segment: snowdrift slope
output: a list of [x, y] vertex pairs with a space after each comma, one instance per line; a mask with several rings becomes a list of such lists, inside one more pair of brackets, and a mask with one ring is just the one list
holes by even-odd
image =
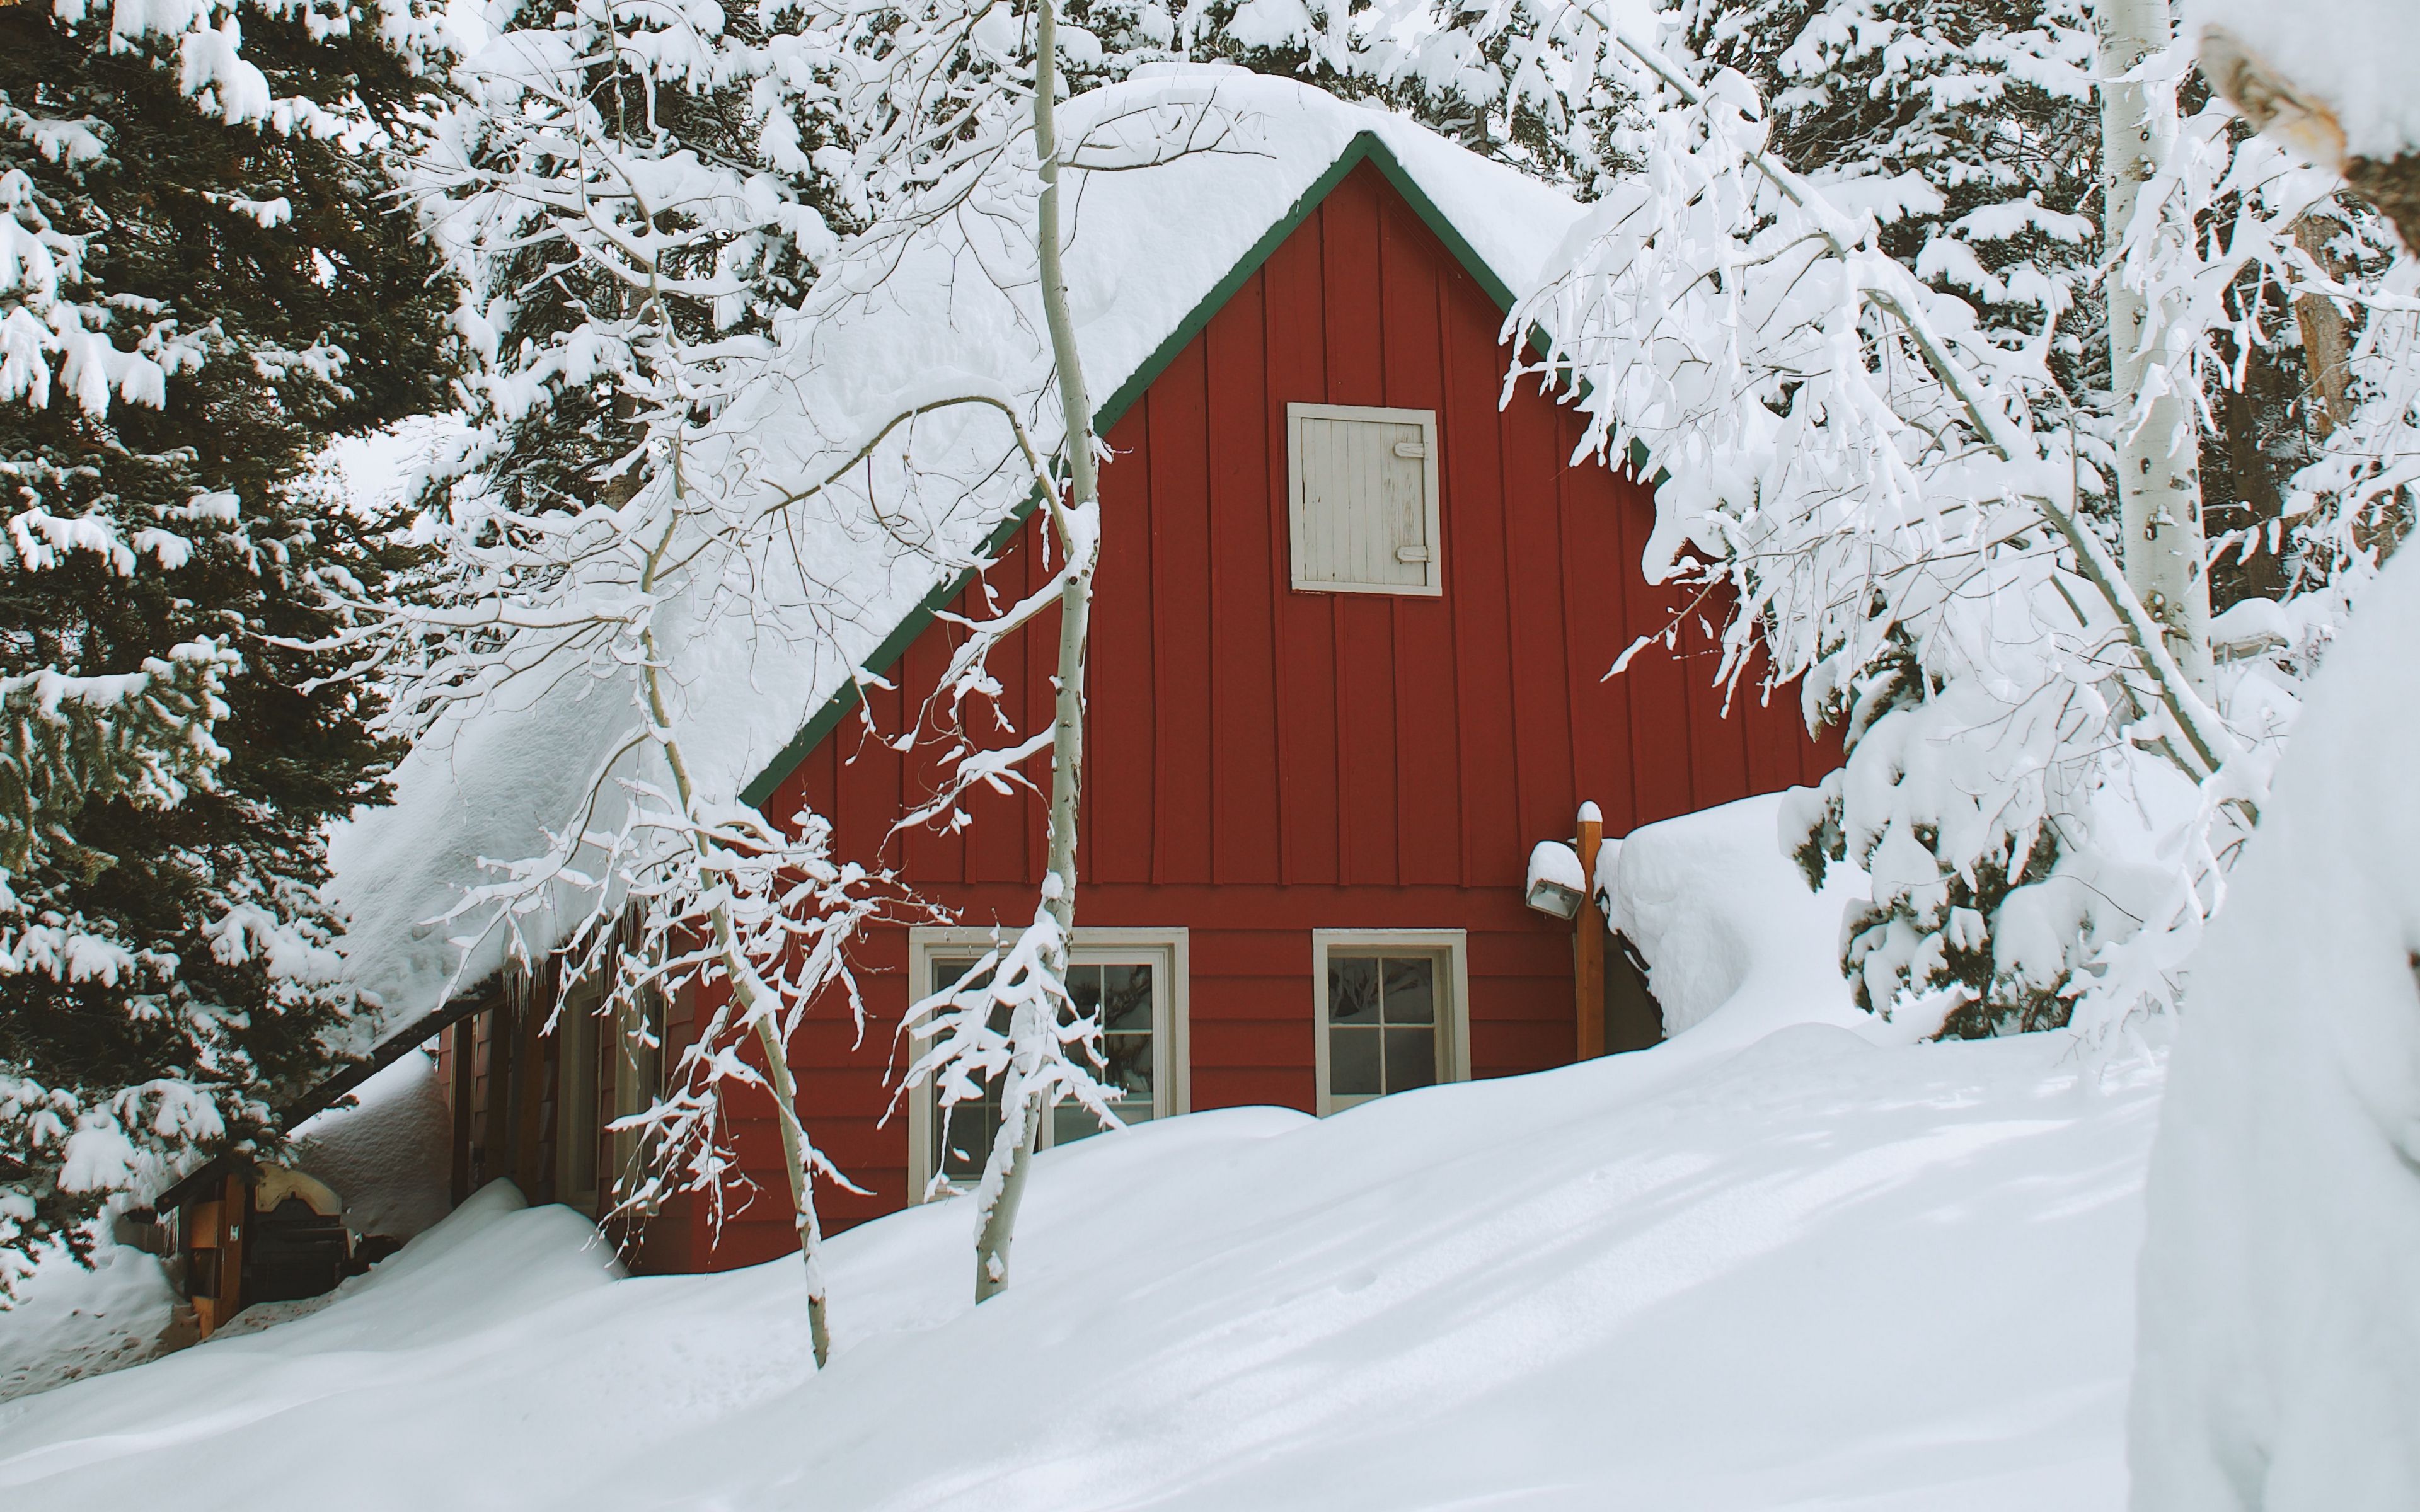
[[[314, 1316], [0, 1408], [0, 1501], [29, 1505], [148, 1505], [169, 1486], [179, 1507], [326, 1507], [1103, 1508], [2116, 1508], [2139, 1195], [2160, 1076], [2151, 1066], [2088, 1071], [2063, 1035], [1969, 1045], [1878, 1047], [1838, 1026], [1788, 1027], [1738, 1053], [1693, 1051], [1691, 1041], [1538, 1076], [1410, 1093], [1322, 1122], [1273, 1109], [1199, 1114], [1054, 1151], [1038, 1167], [1009, 1296], [973, 1310], [967, 1213], [948, 1203], [858, 1228], [832, 1244], [836, 1359], [820, 1380], [807, 1368], [798, 1272], [786, 1263], [713, 1277], [619, 1279], [575, 1216], [490, 1191]], [[196, 1456], [275, 1473], [195, 1474]]]

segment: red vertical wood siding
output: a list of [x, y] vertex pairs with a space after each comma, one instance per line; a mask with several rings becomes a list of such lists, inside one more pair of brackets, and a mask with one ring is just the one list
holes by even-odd
[[[1082, 923], [1189, 927], [1192, 1105], [1313, 1104], [1311, 928], [1438, 927], [1468, 930], [1472, 1062], [1482, 1077], [1568, 1062], [1575, 1049], [1570, 927], [1526, 910], [1519, 893], [1530, 845], [1570, 834], [1579, 801], [1599, 802], [1610, 832], [1818, 778], [1838, 757], [1804, 733], [1793, 699], [1738, 694], [1726, 717], [1699, 610], [1685, 616], [1675, 650], [1640, 655], [1621, 678], [1606, 674], [1635, 637], [1665, 631], [1684, 600], [1639, 579], [1652, 503], [1645, 486], [1593, 463], [1567, 466], [1580, 435], [1574, 416], [1530, 391], [1500, 409], [1500, 311], [1373, 167], [1355, 170], [1211, 320], [1113, 429], [1104, 479], [1104, 549], [1093, 625]], [[1289, 588], [1284, 406], [1293, 401], [1412, 407], [1440, 411], [1443, 597], [1296, 594]], [[1029, 920], [1042, 856], [1042, 801], [1027, 795], [977, 797], [960, 834], [885, 841], [904, 804], [929, 792], [930, 768], [867, 738], [854, 714], [782, 784], [767, 811], [786, 816], [801, 800], [836, 818], [844, 851], [904, 863], [911, 885], [973, 924]], [[813, 1021], [796, 1047], [804, 1115], [827, 1151], [870, 1196], [824, 1192], [828, 1227], [895, 1210], [908, 1199], [905, 1117], [886, 1118], [896, 1026], [910, 997], [906, 929], [876, 930], [860, 958], [872, 1020], [861, 1041], [842, 1011]], [[789, 1249], [787, 1201], [768, 1107], [743, 1114], [738, 1133], [761, 1197], [726, 1228], [713, 1263], [742, 1263]], [[1055, 631], [1046, 618], [995, 663], [1020, 731], [1048, 717]], [[900, 732], [946, 662], [952, 632], [937, 623], [870, 702], [879, 731]], [[1017, 595], [1035, 582], [1032, 526], [991, 576], [996, 593]], [[706, 1256], [700, 1218], [682, 1247]]]

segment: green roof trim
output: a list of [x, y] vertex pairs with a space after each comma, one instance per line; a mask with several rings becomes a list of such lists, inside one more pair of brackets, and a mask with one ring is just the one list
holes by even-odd
[[[1357, 133], [1335, 162], [1306, 190], [1094, 414], [1094, 432], [1106, 435], [1266, 261], [1353, 170], [1366, 162], [1374, 167], [1500, 310], [1510, 313], [1515, 296], [1373, 131]], [[741, 793], [742, 801], [760, 809], [781, 784], [838, 726], [862, 697], [859, 679], [854, 676], [815, 711], [796, 734]], [[970, 571], [939, 586], [904, 618], [860, 666], [877, 675], [886, 675], [944, 609], [976, 581], [977, 572]], [[1033, 492], [985, 539], [983, 555], [995, 557], [1028, 521], [1041, 501]], [[1542, 332], [1532, 330], [1529, 343], [1543, 354], [1547, 350]]]
[[[741, 801], [760, 810], [779, 786], [839, 724], [862, 697], [858, 680], [854, 676], [834, 693], [808, 720], [774, 758], [741, 792]], [[975, 580], [978, 574], [970, 570], [933, 590], [880, 643], [860, 666], [886, 675], [939, 614]], [[1042, 501], [1038, 490], [1030, 493], [984, 542], [982, 555], [996, 558]]]

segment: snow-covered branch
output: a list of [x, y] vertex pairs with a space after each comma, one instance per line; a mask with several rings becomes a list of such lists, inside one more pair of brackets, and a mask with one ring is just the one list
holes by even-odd
[[[1542, 332], [1547, 347], [1513, 373], [1561, 388], [1590, 419], [1588, 448], [1659, 473], [1658, 521], [1646, 566], [1733, 594], [1722, 676], [1800, 680], [1809, 716], [1844, 722], [1851, 761], [1801, 812], [1800, 859], [1818, 879], [1830, 859], [1855, 858], [1874, 876], [1875, 904], [1851, 923], [1848, 961], [1870, 1007], [1965, 1032], [2066, 1021], [2080, 1004], [2110, 1016], [2173, 995], [2173, 968], [2223, 886], [2223, 858], [2257, 809], [2275, 730], [2237, 731], [2177, 661], [2162, 621], [2134, 592], [2098, 519], [2113, 488], [2098, 430], [2044, 362], [2049, 336], [2013, 340], [1882, 249], [1883, 217], [1847, 213], [1770, 150], [1764, 105], [1744, 77], [1720, 70], [1706, 78], [1607, 25], [1637, 69], [1643, 119], [1623, 146], [1640, 171], [1610, 187], [1553, 259], [1560, 271], [1512, 313], [1506, 332]], [[2196, 348], [2201, 327], [2145, 338]], [[2309, 199], [2270, 207], [2288, 224]], [[2144, 214], [2177, 213], [2156, 191]], [[2233, 271], [2195, 271], [2224, 286]], [[2136, 254], [2122, 276], [2147, 276]]]

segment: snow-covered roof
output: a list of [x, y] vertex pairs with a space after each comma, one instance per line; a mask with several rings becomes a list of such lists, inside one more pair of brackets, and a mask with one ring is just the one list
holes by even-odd
[[[1088, 381], [1105, 422], [1132, 401], [1215, 309], [1349, 169], [1366, 159], [1381, 169], [1499, 301], [1527, 291], [1581, 210], [1554, 188], [1465, 150], [1404, 117], [1297, 84], [1230, 69], [1172, 68], [1067, 101], [1060, 129], [1068, 144], [1065, 267]], [[835, 485], [790, 513], [752, 557], [701, 571], [658, 625], [682, 692], [675, 718], [701, 793], [720, 801], [756, 797], [803, 752], [793, 746], [866, 666], [876, 671], [1030, 496], [998, 412], [964, 407], [929, 413], [893, 435], [864, 485]], [[838, 259], [778, 334], [780, 360], [686, 455], [688, 486], [767, 503], [830, 477], [895, 415], [957, 394], [986, 393], [1013, 406], [1044, 450], [1061, 438], [1032, 271], [1032, 214], [973, 193], [914, 232], [864, 242]], [[633, 724], [628, 672], [575, 667], [442, 727], [401, 764], [393, 807], [362, 812], [334, 836], [332, 894], [351, 912], [350, 969], [396, 1026], [502, 964], [503, 939], [478, 913], [431, 925], [493, 873], [483, 864], [542, 854]], [[734, 612], [734, 572], [774, 614]], [[552, 939], [544, 912], [520, 921], [534, 943]]]

